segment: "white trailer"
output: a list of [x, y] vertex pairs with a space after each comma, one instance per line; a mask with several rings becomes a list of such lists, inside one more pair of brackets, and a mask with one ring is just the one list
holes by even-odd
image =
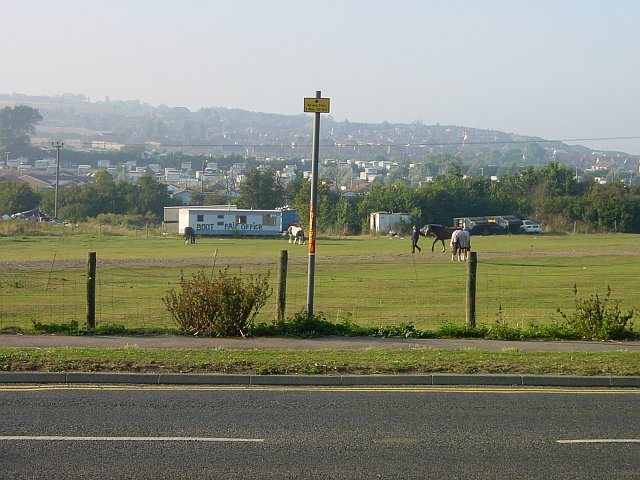
[[282, 211], [276, 210], [230, 209], [228, 208], [212, 209], [184, 207], [179, 209], [178, 218], [178, 233], [183, 234], [186, 227], [192, 227], [196, 235], [230, 235], [253, 236], [276, 236], [282, 233]]
[[391, 213], [383, 211], [373, 212], [370, 215], [370, 229], [372, 233], [387, 234], [391, 230], [402, 231], [400, 230], [408, 231], [411, 226], [411, 218], [409, 214], [405, 213]]

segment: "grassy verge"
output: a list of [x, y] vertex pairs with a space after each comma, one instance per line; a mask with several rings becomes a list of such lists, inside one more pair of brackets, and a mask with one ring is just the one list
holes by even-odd
[[439, 373], [478, 374], [546, 374], [591, 376], [602, 375], [640, 376], [640, 352], [525, 352], [514, 349], [501, 351], [420, 349], [384, 350], [254, 350], [194, 349], [152, 349], [132, 347], [102, 349], [98, 348], [66, 348], [0, 348], [0, 371], [34, 371], [51, 372], [70, 371], [184, 373], [294, 374], [428, 374]]

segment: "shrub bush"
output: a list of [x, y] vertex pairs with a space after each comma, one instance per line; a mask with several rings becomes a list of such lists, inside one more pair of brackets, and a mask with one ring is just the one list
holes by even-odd
[[593, 294], [587, 299], [578, 298], [577, 287], [574, 283], [575, 311], [572, 315], [566, 314], [558, 308], [557, 312], [564, 318], [568, 326], [583, 338], [605, 340], [631, 338], [635, 336], [632, 327], [634, 313], [633, 309], [624, 314], [620, 309], [620, 301], [610, 299], [611, 291], [607, 285], [607, 292], [603, 300], [597, 294]]
[[170, 290], [162, 300], [166, 307], [180, 327], [191, 334], [200, 334], [214, 336], [243, 336], [252, 326], [255, 317], [273, 292], [268, 283], [268, 276], [252, 275], [245, 280], [240, 277], [230, 275], [227, 268], [219, 271], [217, 278], [208, 278], [204, 271], [197, 272], [190, 281], [181, 275], [180, 286], [182, 291]]

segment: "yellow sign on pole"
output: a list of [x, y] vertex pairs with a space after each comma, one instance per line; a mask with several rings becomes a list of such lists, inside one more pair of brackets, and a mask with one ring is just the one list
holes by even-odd
[[329, 113], [330, 109], [330, 98], [304, 98], [304, 113]]

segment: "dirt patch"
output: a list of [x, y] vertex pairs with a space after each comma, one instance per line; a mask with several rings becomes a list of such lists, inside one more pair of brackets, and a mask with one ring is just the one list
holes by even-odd
[[[195, 266], [210, 267], [216, 264], [221, 266], [241, 264], [245, 263], [271, 265], [275, 263], [274, 259], [270, 258], [242, 257], [228, 257], [223, 260], [218, 259], [217, 261], [210, 257], [196, 257], [192, 258], [170, 259], [97, 259], [97, 267], [166, 266], [172, 268]], [[529, 259], [555, 257], [606, 256], [635, 256], [640, 255], [640, 250], [620, 252], [615, 251], [589, 250], [576, 250], [569, 252], [532, 252], [525, 255], [513, 252], [509, 253], [479, 253], [479, 262], [490, 259], [509, 258]], [[0, 269], [19, 269], [86, 268], [87, 260], [59, 260], [54, 262], [45, 261], [0, 262]], [[413, 254], [387, 254], [383, 255], [329, 256], [320, 257], [331, 263], [371, 261], [377, 260], [386, 263], [393, 260], [410, 259]], [[449, 252], [422, 253], [415, 257], [422, 260], [446, 258], [450, 257]]]

